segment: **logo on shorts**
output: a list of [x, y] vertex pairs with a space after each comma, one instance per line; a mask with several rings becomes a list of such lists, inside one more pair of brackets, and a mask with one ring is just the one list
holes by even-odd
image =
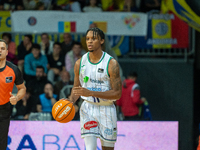
[[114, 128], [113, 131], [113, 136], [116, 137], [117, 137], [117, 128]]
[[98, 123], [95, 121], [89, 121], [84, 124], [84, 129], [89, 130], [91, 129], [89, 128], [93, 128], [97, 127]]
[[103, 132], [108, 135], [112, 135], [113, 134], [113, 130], [111, 129], [107, 129]]
[[101, 73], [105, 72], [104, 71], [104, 69], [100, 68], [98, 68], [98, 72]]
[[9, 83], [13, 81], [13, 77], [11, 75], [10, 77], [6, 77], [5, 81], [6, 79], [6, 83]]

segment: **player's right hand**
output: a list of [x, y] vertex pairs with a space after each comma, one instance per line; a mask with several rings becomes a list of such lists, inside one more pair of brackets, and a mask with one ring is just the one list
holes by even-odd
[[61, 98], [60, 100], [71, 101], [69, 99], [65, 98]]
[[59, 99], [61, 100], [70, 101], [74, 106], [74, 102], [71, 100], [69, 99], [71, 98], [61, 98], [63, 99]]

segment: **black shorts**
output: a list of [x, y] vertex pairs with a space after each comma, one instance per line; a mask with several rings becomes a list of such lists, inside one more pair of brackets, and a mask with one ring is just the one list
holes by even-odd
[[10, 103], [7, 103], [3, 105], [0, 105], [0, 150], [6, 150], [7, 148], [7, 143], [8, 135], [10, 120], [11, 113], [10, 108]]

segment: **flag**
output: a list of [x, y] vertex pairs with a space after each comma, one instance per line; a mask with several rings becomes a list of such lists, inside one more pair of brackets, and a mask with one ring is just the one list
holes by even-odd
[[148, 30], [147, 37], [135, 37], [135, 47], [138, 48], [144, 48], [148, 49], [155, 48], [188, 48], [189, 46], [189, 29], [187, 24], [172, 13], [168, 14], [151, 14], [147, 17], [149, 18], [148, 23]]
[[62, 33], [67, 32], [76, 32], [76, 22], [69, 22], [59, 21], [58, 24], [58, 32]]
[[199, 31], [200, 31], [200, 18], [190, 7], [186, 2], [185, 0], [162, 0], [161, 7], [162, 12], [165, 13], [170, 10], [171, 11], [175, 14], [181, 19], [188, 23], [188, 25], [189, 25], [195, 29]]
[[0, 11], [0, 32], [10, 32], [11, 30], [11, 22], [10, 11]]
[[108, 36], [110, 45], [111, 45], [112, 50], [113, 49], [117, 56], [120, 56], [125, 54], [129, 52], [129, 36]]

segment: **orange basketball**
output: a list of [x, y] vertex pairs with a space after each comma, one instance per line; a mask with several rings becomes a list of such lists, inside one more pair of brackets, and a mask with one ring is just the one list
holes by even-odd
[[75, 114], [75, 108], [71, 102], [70, 101], [61, 99], [62, 100], [60, 100], [54, 104], [54, 105], [52, 109], [52, 115], [55, 120], [61, 123], [66, 123], [70, 121], [74, 118]]

